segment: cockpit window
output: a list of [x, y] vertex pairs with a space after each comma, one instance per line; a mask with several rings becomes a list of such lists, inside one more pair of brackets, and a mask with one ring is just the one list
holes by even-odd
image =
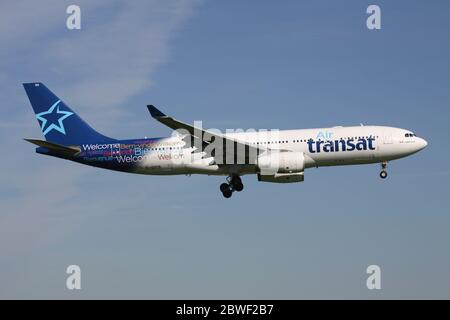
[[407, 133], [406, 132], [405, 137], [412, 137], [417, 136], [415, 134], [411, 133]]

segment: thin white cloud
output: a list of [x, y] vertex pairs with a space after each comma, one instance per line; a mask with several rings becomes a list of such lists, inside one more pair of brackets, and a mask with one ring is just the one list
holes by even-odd
[[[65, 25], [67, 1], [56, 1], [48, 0], [39, 2], [27, 1], [10, 2], [2, 8], [0, 23], [0, 42], [4, 49], [0, 63], [0, 80], [7, 86], [27, 81], [38, 81], [47, 82], [51, 89], [79, 111], [88, 108], [91, 118], [98, 119], [100, 114], [110, 120], [127, 111], [124, 107], [126, 100], [145, 89], [149, 89], [153, 81], [153, 74], [157, 67], [167, 62], [169, 58], [169, 45], [176, 32], [193, 13], [200, 0], [171, 0], [129, 1], [111, 2], [106, 0], [90, 1], [77, 1], [81, 8], [82, 22], [82, 30], [68, 30]], [[14, 73], [20, 68], [24, 72]]]
[[[82, 193], [81, 178], [87, 172], [74, 163], [68, 166], [66, 162], [42, 157], [40, 162], [30, 161], [30, 157], [36, 157], [33, 146], [27, 144], [20, 139], [40, 133], [33, 115], [20, 83], [30, 81], [43, 81], [77, 111], [89, 108], [89, 123], [96, 114], [113, 121], [123, 112], [123, 107], [129, 98], [151, 86], [155, 69], [169, 60], [170, 44], [177, 31], [193, 13], [199, 1], [172, 0], [148, 1], [77, 1], [82, 11], [82, 31], [70, 31], [66, 29], [66, 8], [70, 1], [49, 0], [44, 1], [12, 1], [0, 4], [0, 83], [2, 87], [0, 98], [8, 117], [2, 118], [0, 125], [0, 140], [3, 150], [12, 150], [0, 159], [2, 214], [0, 218], [0, 254], [3, 258], [28, 250], [39, 244], [55, 241], [75, 226], [68, 225], [66, 230], [53, 230], [52, 214], [56, 208], [63, 208], [64, 212], [75, 213], [81, 204], [72, 204], [70, 199]], [[27, 123], [31, 128], [25, 128], [20, 124]]]
[[130, 1], [121, 6], [111, 19], [91, 26], [85, 26], [73, 40], [69, 37], [62, 37], [54, 41], [46, 52], [46, 57], [49, 64], [53, 62], [64, 67], [54, 72], [61, 76], [70, 75], [66, 81], [68, 95], [74, 103], [86, 106], [111, 109], [122, 105], [131, 96], [150, 86], [152, 82], [152, 74], [158, 66], [167, 62], [169, 56], [168, 49], [169, 43], [175, 32], [186, 19], [191, 16], [195, 2], [181, 1], [148, 1], [144, 2]]

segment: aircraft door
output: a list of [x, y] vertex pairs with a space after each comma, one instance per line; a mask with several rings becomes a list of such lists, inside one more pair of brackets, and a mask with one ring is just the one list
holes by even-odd
[[393, 143], [393, 139], [391, 134], [389, 133], [385, 133], [383, 137], [383, 144], [386, 145], [392, 145]]
[[116, 143], [118, 144], [113, 144], [111, 147], [110, 151], [112, 156], [120, 156], [121, 154], [121, 147], [120, 143]]

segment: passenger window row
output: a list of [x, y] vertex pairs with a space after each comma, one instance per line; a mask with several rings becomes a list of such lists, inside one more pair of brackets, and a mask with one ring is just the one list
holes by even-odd
[[[266, 144], [276, 144], [289, 143], [289, 141], [284, 140], [282, 141], [271, 141], [255, 142], [251, 142], [249, 143], [255, 145]], [[338, 138], [340, 139], [361, 139], [378, 138], [378, 136], [374, 136], [372, 135], [371, 136], [367, 136], [343, 137]], [[292, 143], [298, 143], [307, 142], [312, 140], [314, 139], [311, 138], [307, 139], [300, 139], [292, 140]]]

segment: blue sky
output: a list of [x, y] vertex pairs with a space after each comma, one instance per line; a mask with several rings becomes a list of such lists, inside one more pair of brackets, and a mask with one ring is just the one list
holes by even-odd
[[[18, 1], [0, 4], [0, 92], [3, 114], [0, 123], [0, 139], [2, 147], [0, 193], [0, 298], [388, 298], [450, 298], [450, 264], [449, 133], [450, 33], [449, 4], [445, 1], [344, 1], [131, 1], [78, 1], [82, 11], [82, 30], [69, 32], [65, 26], [67, 1]], [[42, 137], [21, 82], [43, 81], [97, 130], [112, 137], [131, 138], [171, 135], [168, 129], [150, 118], [145, 106], [150, 103], [185, 121], [202, 120], [205, 127], [282, 129], [364, 124], [387, 125], [411, 129], [430, 143], [422, 153], [389, 164], [389, 179], [379, 180], [377, 165], [313, 169], [306, 171], [304, 183], [287, 185], [263, 184], [251, 176], [244, 177], [245, 191], [225, 201], [217, 188], [224, 178], [202, 176], [150, 177], [111, 172], [34, 154], [34, 147], [21, 139]], [[65, 289], [67, 265], [78, 264], [82, 271], [82, 290], [75, 292]], [[374, 2], [382, 8], [382, 30], [370, 31], [366, 28], [366, 7]], [[375, 263], [382, 269], [382, 291], [366, 290], [366, 268]]]

